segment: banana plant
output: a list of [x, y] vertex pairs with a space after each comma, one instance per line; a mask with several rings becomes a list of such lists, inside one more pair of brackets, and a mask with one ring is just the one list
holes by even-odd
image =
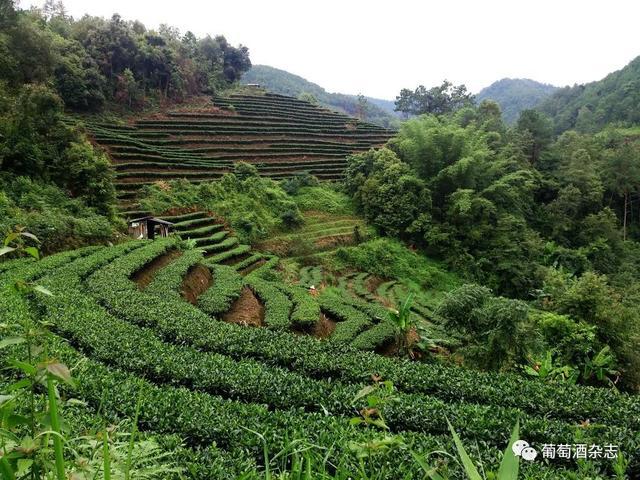
[[391, 310], [389, 315], [391, 320], [394, 325], [396, 332], [396, 341], [399, 353], [403, 355], [407, 353], [409, 349], [408, 335], [411, 329], [415, 326], [415, 322], [411, 314], [411, 307], [413, 303], [413, 293], [410, 293], [402, 303], [399, 310]]

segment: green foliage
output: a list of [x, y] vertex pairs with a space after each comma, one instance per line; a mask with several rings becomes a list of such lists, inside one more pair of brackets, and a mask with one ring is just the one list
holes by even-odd
[[73, 197], [79, 198], [105, 216], [112, 215], [115, 198], [115, 191], [113, 185], [113, 175], [108, 159], [103, 153], [92, 146], [78, 128], [69, 126], [65, 121], [59, 97], [46, 86], [37, 84], [18, 87], [15, 96], [10, 97], [6, 105], [0, 105], [2, 116], [0, 123], [0, 164], [3, 170], [16, 175], [27, 175], [40, 181], [52, 182], [64, 189]]
[[522, 301], [493, 296], [487, 288], [476, 285], [465, 285], [446, 295], [435, 314], [441, 316], [449, 328], [460, 330], [466, 337], [468, 344], [458, 351], [466, 356], [469, 365], [475, 365], [490, 369], [508, 369], [525, 361], [531, 354], [539, 352], [541, 345], [541, 340], [529, 316], [529, 307]]
[[353, 247], [343, 247], [337, 250], [336, 257], [340, 263], [336, 267], [348, 267], [375, 274], [383, 278], [405, 279], [427, 289], [432, 289], [446, 291], [458, 285], [460, 281], [456, 276], [448, 272], [439, 264], [419, 253], [411, 250], [396, 240], [385, 238], [380, 238], [365, 242]]
[[479, 103], [485, 100], [492, 100], [498, 103], [502, 111], [502, 115], [506, 124], [511, 125], [515, 123], [521, 111], [528, 109], [534, 108], [557, 90], [557, 87], [527, 79], [518, 79], [505, 78], [495, 82], [481, 90], [476, 96], [476, 101]]
[[152, 185], [145, 187], [139, 203], [145, 210], [160, 213], [176, 207], [197, 207], [202, 210], [214, 212], [228, 221], [242, 241], [252, 241], [264, 237], [267, 233], [283, 226], [286, 218], [300, 219], [300, 213], [296, 204], [277, 183], [272, 180], [251, 175], [240, 177], [234, 174], [226, 174], [219, 181], [194, 184], [184, 181], [173, 181], [166, 185]]
[[350, 157], [346, 174], [348, 178], [347, 188], [354, 196], [356, 204], [362, 209], [366, 218], [383, 231], [391, 235], [397, 235], [403, 233], [411, 227], [415, 219], [420, 216], [428, 216], [431, 207], [429, 195], [429, 191], [424, 183], [413, 175], [409, 166], [402, 162], [391, 150], [383, 148]]
[[281, 184], [283, 188], [288, 194], [293, 195], [298, 194], [299, 190], [304, 187], [314, 187], [319, 186], [319, 180], [315, 177], [307, 172], [303, 172], [296, 174], [290, 178], [283, 180]]
[[632, 125], [640, 123], [639, 111], [640, 97], [638, 86], [640, 75], [640, 58], [636, 58], [623, 68], [606, 76], [604, 79], [586, 84], [565, 87], [558, 90], [538, 107], [542, 111], [553, 117], [555, 130], [558, 133], [573, 129], [589, 133], [597, 132], [608, 124], [617, 123]]
[[247, 47], [232, 47], [223, 36], [197, 38], [190, 31], [181, 36], [176, 29], [163, 25], [156, 31], [146, 29], [139, 21], [125, 22], [117, 13], [110, 19], [86, 16], [76, 21], [65, 13], [64, 7], [53, 7], [42, 10], [17, 10], [11, 2], [5, 2], [5, 24], [0, 35], [0, 53], [4, 60], [0, 64], [0, 80], [6, 80], [12, 88], [27, 83], [51, 83], [67, 107], [82, 111], [98, 111], [108, 101], [121, 103], [129, 108], [141, 106], [147, 93], [153, 96], [182, 100], [185, 96], [219, 90], [238, 80], [251, 65]]
[[0, 232], [9, 232], [19, 225], [38, 236], [42, 243], [41, 248], [44, 253], [49, 253], [83, 245], [107, 241], [113, 238], [114, 230], [114, 223], [77, 199], [70, 199], [60, 188], [38, 182], [25, 177], [1, 176], [0, 181]]
[[599, 355], [600, 349], [604, 347], [610, 348], [616, 362], [605, 362], [610, 366], [609, 370], [616, 370], [621, 367], [624, 379], [630, 388], [635, 388], [637, 366], [640, 361], [636, 347], [640, 338], [640, 320], [635, 303], [622, 298], [608, 282], [606, 277], [589, 271], [579, 277], [568, 277], [560, 272], [551, 271], [544, 289], [545, 295], [541, 303], [544, 308], [551, 309], [570, 316], [584, 325], [589, 325], [595, 334], [596, 340], [578, 364], [581, 368], [598, 356], [604, 360], [604, 355]]
[[[519, 459], [512, 450], [513, 445], [519, 438], [520, 426], [519, 428], [519, 420], [514, 427], [511, 434], [510, 440], [505, 450], [498, 473], [489, 472], [490, 477], [484, 478], [495, 478], [495, 480], [517, 480], [519, 471]], [[466, 474], [470, 480], [482, 480], [482, 477], [466, 451], [461, 441], [450, 422], [448, 422], [449, 428], [454, 439], [455, 445], [464, 468]], [[438, 474], [431, 475], [432, 480], [442, 480]]]
[[352, 200], [345, 194], [325, 185], [320, 186], [304, 186], [298, 189], [294, 195], [294, 199], [300, 210], [305, 211], [319, 211], [333, 214], [344, 215], [350, 215], [354, 213], [354, 208]]
[[395, 110], [403, 113], [406, 115], [416, 115], [429, 114], [440, 115], [452, 112], [473, 103], [474, 97], [467, 90], [465, 85], [454, 86], [451, 82], [444, 80], [441, 85], [433, 87], [428, 90], [422, 85], [418, 86], [413, 92], [408, 89], [402, 89], [395, 101]]

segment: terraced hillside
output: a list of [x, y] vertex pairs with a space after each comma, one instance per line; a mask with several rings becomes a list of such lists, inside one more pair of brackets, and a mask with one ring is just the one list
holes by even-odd
[[[190, 467], [192, 478], [237, 478], [243, 470], [264, 466], [265, 453], [272, 459], [295, 438], [301, 448], [319, 449], [321, 459], [355, 473], [365, 464], [384, 478], [422, 478], [424, 474], [410, 452], [454, 451], [445, 419], [450, 420], [468, 445], [477, 440], [485, 466], [495, 468], [516, 419], [520, 419], [521, 435], [535, 446], [575, 442], [619, 445], [634, 469], [638, 461], [640, 405], [637, 398], [607, 390], [564, 384], [550, 385], [507, 374], [475, 372], [460, 368], [388, 358], [369, 351], [384, 334], [384, 310], [367, 301], [343, 298], [328, 290], [315, 297], [302, 287], [269, 280], [274, 259], [243, 275], [238, 264], [222, 265], [214, 254], [204, 258], [200, 250], [179, 250], [180, 243], [173, 238], [154, 241], [132, 241], [112, 247], [94, 247], [57, 254], [36, 262], [20, 260], [2, 264], [0, 283], [0, 311], [6, 324], [20, 324], [26, 317], [46, 318], [55, 335], [46, 339], [48, 352], [74, 368], [75, 388], [61, 387], [62, 393], [84, 401], [95, 412], [138, 419], [139, 428], [149, 433], [179, 435], [188, 450], [206, 449]], [[363, 386], [380, 379], [393, 381], [397, 398], [384, 409], [391, 439], [401, 437], [412, 448], [382, 448], [372, 457], [359, 458], [353, 450], [354, 442], [366, 445], [380, 438], [380, 430], [352, 424], [349, 420], [367, 401], [352, 401]], [[575, 462], [559, 460], [553, 463], [527, 462], [521, 466], [525, 479], [581, 478]], [[199, 239], [223, 231], [202, 216], [174, 218], [184, 231]], [[24, 297], [13, 295], [7, 287], [17, 280], [39, 283], [53, 294]], [[0, 357], [26, 355], [19, 345], [0, 350]], [[331, 329], [315, 329], [324, 314], [335, 323]], [[346, 288], [358, 290], [367, 276], [357, 276]], [[452, 478], [462, 478], [458, 465], [451, 462]]]
[[118, 196], [125, 210], [135, 208], [136, 191], [143, 185], [158, 181], [184, 178], [194, 182], [212, 180], [231, 170], [235, 162], [242, 161], [257, 165], [260, 174], [276, 179], [283, 179], [301, 172], [308, 172], [323, 180], [339, 180], [342, 176], [347, 155], [384, 144], [393, 133], [389, 130], [286, 96], [258, 92], [254, 94], [237, 94], [226, 97], [216, 97], [208, 108], [197, 111], [171, 111], [165, 114], [121, 125], [91, 122], [88, 126], [96, 141], [107, 149], [116, 168]]
[[301, 256], [305, 254], [317, 254], [330, 251], [341, 245], [356, 243], [374, 233], [372, 227], [368, 226], [362, 218], [354, 215], [338, 215], [315, 211], [306, 211], [304, 215], [304, 225], [300, 228], [295, 230], [273, 235], [259, 245], [261, 249], [272, 252], [282, 257], [293, 256]]

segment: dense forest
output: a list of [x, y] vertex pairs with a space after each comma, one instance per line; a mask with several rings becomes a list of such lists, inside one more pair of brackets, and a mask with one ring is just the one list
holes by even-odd
[[530, 109], [535, 107], [557, 90], [557, 87], [527, 79], [518, 79], [504, 78], [493, 83], [487, 87], [483, 88], [476, 96], [476, 100], [480, 102], [484, 100], [492, 100], [498, 103], [501, 107], [503, 118], [506, 124], [511, 125], [516, 122], [521, 111], [526, 109]]
[[611, 73], [601, 80], [582, 85], [576, 85], [559, 89], [539, 106], [539, 110], [553, 118], [554, 132], [558, 134], [571, 129], [586, 133], [595, 133], [613, 123], [624, 125], [636, 125], [640, 123], [640, 56], [621, 69]]
[[158, 31], [148, 30], [140, 21], [125, 21], [118, 14], [109, 19], [86, 16], [76, 20], [67, 15], [61, 2], [46, 1], [43, 9], [17, 10], [10, 0], [0, 0], [0, 218], [0, 228], [5, 231], [18, 224], [41, 237], [49, 251], [83, 243], [82, 238], [97, 240], [109, 238], [116, 228], [114, 176], [108, 159], [102, 150], [90, 142], [82, 125], [71, 117], [69, 113], [135, 112], [162, 103], [179, 102], [193, 95], [218, 93], [237, 81], [251, 65], [246, 47], [232, 47], [223, 36], [196, 38], [190, 31], [181, 35], [175, 28], [163, 24]]
[[295, 97], [301, 97], [315, 101], [324, 106], [341, 111], [376, 124], [389, 127], [397, 125], [397, 119], [394, 110], [394, 104], [390, 101], [361, 96], [327, 92], [324, 88], [301, 77], [279, 69], [264, 65], [255, 65], [242, 76], [242, 82], [246, 84], [259, 84], [274, 92]]
[[[554, 139], [551, 122], [536, 110], [523, 110], [514, 128], [505, 127], [497, 103], [485, 100], [478, 107], [466, 106], [442, 115], [425, 115], [405, 122], [386, 148], [352, 157], [347, 170], [346, 187], [367, 219], [388, 235], [398, 236], [447, 261], [453, 269], [503, 295], [532, 302], [540, 308], [568, 316], [596, 334], [588, 351], [610, 346], [619, 360], [631, 388], [638, 388], [640, 362], [636, 349], [640, 327], [637, 305], [640, 288], [640, 253], [637, 196], [640, 186], [640, 144], [637, 130], [609, 128], [595, 135], [569, 131]], [[585, 355], [587, 351], [557, 354], [560, 364]]]

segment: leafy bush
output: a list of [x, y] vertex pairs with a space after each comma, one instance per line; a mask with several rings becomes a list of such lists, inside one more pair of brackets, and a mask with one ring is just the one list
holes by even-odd
[[596, 327], [588, 324], [583, 321], [577, 321], [565, 315], [561, 315], [551, 312], [547, 312], [532, 310], [530, 315], [550, 349], [557, 355], [556, 360], [562, 364], [581, 365], [587, 355], [594, 353], [597, 347], [596, 331]]
[[302, 187], [314, 187], [319, 185], [319, 182], [317, 178], [307, 172], [304, 172], [293, 175], [292, 177], [281, 182], [282, 187], [288, 194], [292, 195], [296, 195]]
[[282, 223], [285, 228], [289, 229], [293, 229], [300, 226], [304, 223], [304, 219], [301, 214], [297, 209], [293, 210], [288, 210], [284, 212], [281, 216]]
[[490, 369], [508, 369], [526, 361], [533, 353], [538, 353], [542, 348], [541, 340], [529, 316], [529, 306], [522, 301], [492, 296], [490, 290], [485, 287], [471, 284], [461, 287], [447, 294], [435, 313], [442, 317], [449, 328], [454, 328], [466, 335], [467, 345], [460, 351], [470, 358], [468, 364]]
[[101, 215], [78, 199], [71, 199], [60, 189], [52, 185], [38, 182], [26, 177], [5, 176], [0, 177], [0, 233], [9, 231], [18, 225], [23, 226], [41, 240], [43, 253], [49, 253], [93, 243], [104, 242], [113, 239], [116, 225], [108, 218]]
[[354, 207], [352, 201], [348, 196], [329, 185], [322, 185], [320, 186], [305, 186], [300, 188], [295, 192], [294, 199], [299, 208], [304, 211], [320, 211], [335, 214], [348, 215], [354, 213]]
[[204, 292], [198, 298], [198, 307], [208, 314], [215, 315], [222, 314], [228, 310], [234, 300], [238, 298], [244, 285], [242, 277], [238, 274], [234, 268], [223, 265], [212, 265], [210, 266], [214, 283]]
[[228, 221], [243, 242], [256, 240], [263, 237], [270, 231], [282, 227], [285, 213], [291, 218], [298, 218], [300, 213], [294, 201], [272, 180], [260, 177], [248, 176], [243, 179], [233, 174], [226, 174], [218, 181], [193, 184], [185, 180], [172, 181], [167, 184], [145, 186], [140, 198], [140, 205], [144, 209], [158, 214], [177, 207], [197, 207], [202, 210], [214, 212]]
[[454, 275], [447, 272], [436, 263], [424, 256], [409, 249], [399, 241], [387, 238], [377, 238], [352, 247], [343, 247], [337, 250], [336, 258], [346, 266], [378, 275], [385, 278], [407, 279], [425, 288], [436, 288], [440, 290], [449, 290], [460, 282]]

